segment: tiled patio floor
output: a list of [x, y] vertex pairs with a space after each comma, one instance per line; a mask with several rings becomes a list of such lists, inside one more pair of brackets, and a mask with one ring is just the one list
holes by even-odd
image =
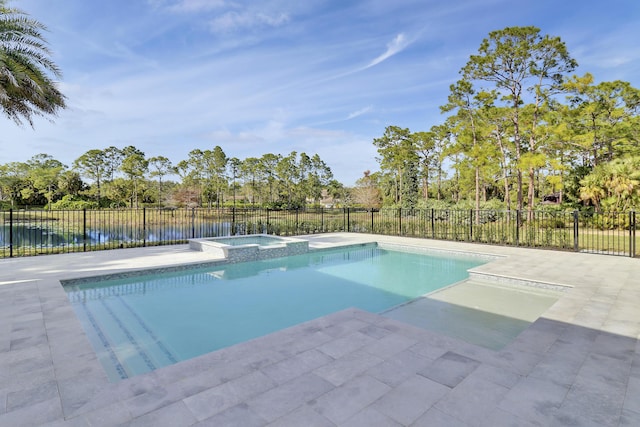
[[162, 266], [209, 261], [209, 255], [190, 251], [186, 245], [0, 260], [0, 426], [111, 426], [115, 425], [166, 426], [332, 426], [337, 425], [360, 426], [595, 426], [640, 425], [640, 259], [354, 234], [306, 235], [312, 248], [367, 241], [380, 241], [459, 251], [481, 252], [505, 257], [473, 269], [477, 277], [499, 276], [571, 286], [555, 304], [504, 349], [493, 351], [353, 308], [118, 383], [109, 383], [58, 280]]

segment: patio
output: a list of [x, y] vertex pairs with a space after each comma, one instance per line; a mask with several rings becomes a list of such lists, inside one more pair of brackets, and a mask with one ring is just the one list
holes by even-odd
[[201, 263], [213, 260], [209, 253], [190, 251], [187, 245], [116, 250], [0, 260], [0, 425], [97, 426], [129, 425], [142, 426], [238, 425], [243, 426], [407, 426], [495, 426], [564, 425], [597, 426], [640, 425], [640, 315], [640, 262], [636, 259], [621, 257], [360, 234], [336, 233], [300, 237], [309, 241], [310, 248], [375, 241], [502, 256], [473, 270], [474, 276], [571, 286], [551, 308], [501, 351], [493, 351], [368, 312], [350, 309], [308, 322], [250, 341], [116, 383], [109, 383], [58, 280], [164, 266]]

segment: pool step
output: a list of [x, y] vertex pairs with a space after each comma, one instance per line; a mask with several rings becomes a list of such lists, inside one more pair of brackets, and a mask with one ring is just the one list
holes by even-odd
[[383, 313], [384, 316], [453, 337], [494, 350], [501, 349], [525, 329], [543, 313], [554, 304], [561, 294], [559, 291], [522, 286], [516, 287], [502, 283], [470, 279], [445, 288]]
[[506, 285], [522, 287], [546, 289], [558, 291], [565, 291], [571, 288], [571, 286], [556, 283], [523, 279], [504, 275], [475, 271], [471, 270], [469, 273], [469, 280], [472, 280], [480, 282], [497, 283]]
[[100, 340], [92, 343], [99, 358], [105, 358], [110, 360], [114, 370], [107, 369], [107, 374], [112, 381], [129, 377], [144, 372], [148, 372], [177, 362], [176, 356], [160, 341], [146, 324], [127, 304], [121, 297], [91, 300], [81, 306], [85, 315], [89, 319], [97, 317], [101, 318], [100, 325], [95, 322], [90, 322]]

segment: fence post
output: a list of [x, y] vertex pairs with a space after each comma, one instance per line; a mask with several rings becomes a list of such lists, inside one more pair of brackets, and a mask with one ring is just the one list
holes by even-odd
[[469, 224], [469, 241], [472, 242], [473, 240], [473, 220], [474, 216], [473, 213], [474, 213], [473, 209], [470, 209]]
[[325, 229], [324, 228], [324, 209], [325, 208], [321, 207], [321, 225], [320, 232], [323, 233], [324, 233]]
[[143, 231], [142, 229], [143, 235], [143, 247], [146, 247], [146, 207], [143, 207]]
[[347, 224], [346, 228], [347, 232], [350, 232], [350, 208], [348, 207], [347, 206], [346, 211], [347, 214], [346, 219]]
[[629, 253], [631, 258], [635, 257], [635, 231], [636, 227], [635, 216], [635, 211], [630, 211], [629, 214]]
[[374, 229], [374, 208], [371, 208], [371, 233], [374, 234], [375, 234]]
[[192, 239], [195, 238], [195, 208], [192, 208], [191, 219], [191, 237]]
[[521, 214], [520, 210], [516, 210], [516, 246], [519, 246], [520, 234], [520, 214]]
[[577, 252], [579, 251], [579, 214], [578, 210], [574, 210], [573, 213], [573, 227], [574, 247], [574, 251]]
[[269, 233], [270, 229], [269, 225], [270, 220], [269, 215], [269, 208], [266, 208], [266, 234], [271, 234]]
[[398, 235], [402, 236], [402, 208], [398, 208], [399, 227], [399, 230]]
[[435, 211], [433, 207], [431, 210], [431, 229], [432, 239], [435, 239], [435, 220], [434, 215]]
[[9, 248], [10, 258], [13, 257], [13, 209], [9, 209]]
[[87, 223], [86, 208], [84, 208], [83, 211], [83, 252], [86, 252], [87, 234]]
[[295, 233], [296, 235], [300, 234], [299, 231], [299, 208], [296, 208], [295, 215]]
[[[231, 230], [231, 234], [233, 237], [236, 233], [235, 216], [235, 207], [236, 206], [232, 207], [232, 221]], [[235, 200], [234, 198], [234, 202], [235, 204]]]

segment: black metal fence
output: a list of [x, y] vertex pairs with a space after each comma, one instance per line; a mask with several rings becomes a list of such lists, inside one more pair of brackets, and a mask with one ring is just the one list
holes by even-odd
[[193, 238], [254, 234], [295, 235], [344, 231], [528, 247], [557, 249], [636, 257], [637, 229], [635, 212], [588, 213], [576, 211], [572, 212], [475, 210], [395, 209], [330, 209], [280, 210], [243, 208], [197, 209], [146, 209], [88, 210], [70, 211], [12, 210], [0, 212], [0, 257], [11, 257], [184, 243]]

